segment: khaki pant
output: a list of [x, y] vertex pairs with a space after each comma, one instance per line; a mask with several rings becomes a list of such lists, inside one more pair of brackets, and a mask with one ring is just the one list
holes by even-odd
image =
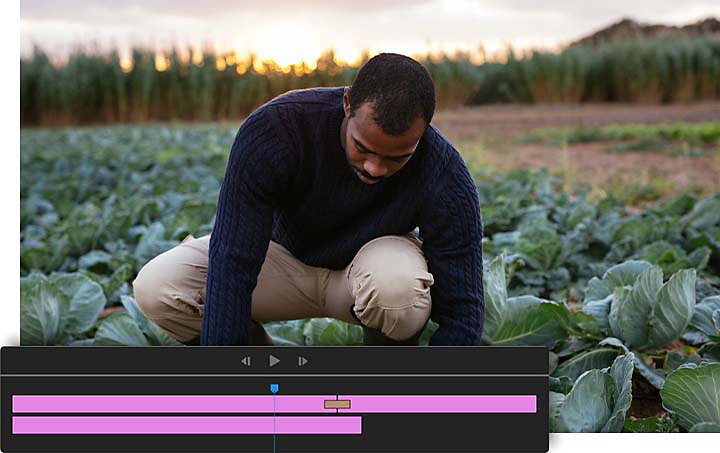
[[[391, 339], [398, 340], [408, 339], [424, 328], [429, 318], [431, 305], [430, 289], [433, 279], [421, 250], [421, 241], [411, 233], [403, 236], [383, 236], [370, 241], [360, 248], [350, 265], [338, 271], [305, 265], [278, 243], [271, 241], [252, 296], [251, 318], [259, 322], [289, 320], [316, 317], [331, 317], [350, 323], [359, 324], [357, 318], [366, 326], [380, 330]], [[133, 282], [134, 296], [144, 314], [177, 340], [186, 343], [200, 336], [204, 306], [210, 235], [195, 238], [190, 234], [177, 246], [155, 257], [143, 267]]]

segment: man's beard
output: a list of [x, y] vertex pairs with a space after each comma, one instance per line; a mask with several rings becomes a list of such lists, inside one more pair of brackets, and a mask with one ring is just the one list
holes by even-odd
[[380, 181], [384, 179], [385, 179], [385, 177], [381, 177], [377, 178], [378, 177], [373, 177], [368, 174], [364, 171], [359, 169], [356, 167], [352, 166], [352, 167], [356, 172], [360, 174], [364, 177], [370, 180], [375, 181]]
[[346, 156], [346, 160], [351, 169], [356, 173], [361, 175], [366, 178], [373, 181], [380, 181], [386, 178], [387, 177], [378, 177], [380, 178], [370, 176], [370, 175], [363, 170], [355, 166]]

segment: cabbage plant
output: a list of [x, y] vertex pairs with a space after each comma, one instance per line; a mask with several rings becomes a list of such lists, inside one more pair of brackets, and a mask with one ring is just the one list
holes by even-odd
[[508, 297], [503, 254], [493, 260], [485, 270], [483, 275], [485, 308], [485, 318], [482, 342], [497, 345], [531, 345], [552, 347], [559, 340], [567, 336], [565, 329], [555, 321], [552, 308], [556, 307], [560, 309], [565, 308], [555, 302], [528, 295], [513, 297]]
[[703, 344], [699, 351], [705, 359], [713, 361], [720, 361], [720, 296], [712, 296], [706, 298], [701, 302], [696, 305], [694, 314], [691, 320], [690, 325], [704, 337], [700, 340]]
[[667, 377], [664, 387], [660, 391], [664, 408], [678, 417], [678, 425], [691, 432], [720, 432], [720, 363], [710, 363], [708, 364], [686, 364], [679, 367]]
[[38, 273], [34, 273], [20, 279], [20, 339], [21, 345], [41, 346], [46, 345], [64, 345], [80, 337], [82, 333], [90, 329], [105, 306], [106, 299], [101, 286], [89, 278], [80, 274], [54, 273], [48, 276]]
[[632, 394], [633, 353], [629, 353], [616, 358], [610, 367], [599, 369], [590, 369], [579, 376], [567, 394], [551, 390], [549, 395], [550, 413], [550, 431], [555, 432], [618, 432], [622, 430], [625, 419], [625, 415], [631, 404]]
[[663, 273], [661, 268], [644, 261], [628, 261], [609, 268], [601, 279], [594, 277], [588, 284], [583, 310], [595, 318], [606, 335], [620, 339], [627, 348], [641, 351], [666, 345], [682, 334], [692, 318], [695, 306], [695, 289], [696, 271], [692, 269], [681, 270], [672, 275], [667, 282], [663, 284]]

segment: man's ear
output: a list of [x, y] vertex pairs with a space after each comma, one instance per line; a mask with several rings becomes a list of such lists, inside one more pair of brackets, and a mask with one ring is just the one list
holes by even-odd
[[346, 116], [349, 116], [350, 112], [350, 103], [349, 99], [350, 87], [345, 87], [344, 90], [343, 99], [343, 103], [344, 111]]

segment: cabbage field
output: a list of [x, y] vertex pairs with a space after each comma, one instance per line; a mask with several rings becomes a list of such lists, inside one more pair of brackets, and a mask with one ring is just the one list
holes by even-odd
[[[720, 432], [720, 194], [681, 193], [640, 209], [612, 196], [601, 197], [589, 187], [567, 192], [561, 181], [544, 171], [518, 170], [493, 174], [471, 164], [481, 202], [485, 233], [484, 240], [486, 317], [482, 345], [541, 345], [550, 348], [550, 427], [555, 432]], [[133, 127], [22, 130], [21, 135], [21, 345], [181, 345], [144, 317], [132, 297], [130, 282], [148, 260], [175, 245], [191, 232], [195, 237], [211, 232], [219, 188], [236, 128], [212, 125], [152, 125]], [[267, 329], [278, 345], [361, 345], [361, 328], [328, 318], [266, 323]], [[436, 326], [430, 322], [422, 339], [424, 345]]]

